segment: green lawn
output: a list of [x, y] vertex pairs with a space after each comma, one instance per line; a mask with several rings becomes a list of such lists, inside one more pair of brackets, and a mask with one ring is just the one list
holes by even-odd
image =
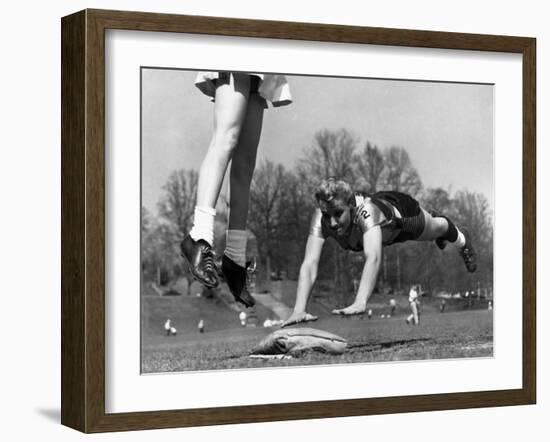
[[428, 310], [422, 314], [420, 326], [406, 325], [404, 313], [389, 319], [382, 319], [377, 316], [369, 319], [365, 316], [347, 318], [325, 315], [318, 321], [307, 325], [337, 334], [347, 339], [349, 343], [348, 349], [343, 355], [333, 356], [311, 352], [289, 360], [261, 360], [248, 358], [249, 351], [273, 329], [255, 328], [244, 328], [234, 325], [224, 329], [211, 329], [201, 334], [194, 327], [184, 328], [177, 336], [167, 337], [160, 333], [144, 333], [142, 339], [142, 369], [143, 373], [195, 370], [208, 370], [325, 364], [414, 360], [473, 357], [490, 357], [493, 353], [493, 320], [492, 311], [482, 310], [461, 310], [443, 313]]

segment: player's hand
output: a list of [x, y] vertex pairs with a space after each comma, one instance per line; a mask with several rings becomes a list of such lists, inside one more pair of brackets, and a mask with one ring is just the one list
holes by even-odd
[[293, 312], [291, 316], [281, 324], [281, 328], [287, 326], [296, 324], [306, 322], [316, 321], [319, 318], [306, 312]]

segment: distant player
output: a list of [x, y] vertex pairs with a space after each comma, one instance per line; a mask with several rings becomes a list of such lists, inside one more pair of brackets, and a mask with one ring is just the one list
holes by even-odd
[[304, 260], [301, 266], [295, 306], [292, 315], [282, 324], [285, 326], [296, 323], [316, 320], [316, 317], [306, 312], [306, 304], [317, 275], [318, 266], [323, 245], [326, 239], [331, 238], [345, 249], [364, 253], [365, 263], [356, 296], [355, 301], [346, 308], [333, 310], [332, 314], [352, 315], [361, 314], [366, 311], [367, 302], [374, 289], [380, 267], [383, 246], [406, 241], [434, 241], [441, 250], [449, 243], [458, 251], [464, 262], [468, 272], [476, 272], [476, 256], [468, 232], [459, 229], [449, 218], [442, 215], [429, 213], [421, 207], [415, 199], [406, 194], [392, 191], [380, 192], [370, 195], [354, 192], [348, 183], [336, 178], [330, 178], [323, 181], [316, 190], [315, 195], [318, 206], [313, 216], [307, 242]]
[[199, 332], [202, 333], [204, 332], [204, 321], [205, 320], [201, 319], [200, 320], [197, 327], [198, 327]]
[[239, 314], [239, 319], [242, 327], [243, 325], [243, 328], [246, 324], [246, 321], [247, 317], [246, 312], [242, 311]]
[[419, 287], [416, 285], [412, 285], [409, 294], [409, 304], [411, 309], [411, 313], [406, 320], [407, 324], [411, 323], [415, 325], [419, 325]]
[[388, 316], [390, 317], [394, 316], [396, 309], [396, 302], [394, 298], [391, 298], [389, 302], [390, 308], [390, 312]]
[[164, 325], [165, 332], [166, 336], [170, 336], [171, 334], [171, 320], [169, 319], [167, 319]]
[[465, 302], [463, 306], [464, 309], [468, 309], [470, 306], [470, 292], [468, 291], [466, 291], [464, 295]]
[[440, 313], [444, 313], [446, 307], [446, 303], [445, 299], [442, 299], [440, 302], [440, 308], [439, 306]]

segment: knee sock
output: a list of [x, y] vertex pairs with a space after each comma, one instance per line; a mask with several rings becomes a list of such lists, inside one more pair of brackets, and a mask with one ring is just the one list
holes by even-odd
[[226, 230], [226, 246], [224, 254], [233, 261], [240, 266], [245, 267], [246, 265], [246, 254], [247, 238], [247, 234], [246, 230]]
[[450, 219], [444, 216], [440, 216], [445, 218], [448, 224], [448, 229], [445, 235], [441, 236], [440, 239], [444, 240], [450, 243], [458, 249], [462, 248], [465, 244], [465, 239], [464, 235], [454, 224]]
[[194, 212], [194, 221], [192, 229], [189, 233], [192, 239], [196, 241], [201, 240], [206, 241], [209, 245], [213, 246], [214, 234], [214, 219], [216, 212], [215, 208], [196, 206]]
[[451, 244], [458, 249], [460, 249], [465, 246], [466, 241], [465, 238], [464, 234], [457, 228], [456, 227], [457, 233], [457, 237], [456, 241], [455, 241]]

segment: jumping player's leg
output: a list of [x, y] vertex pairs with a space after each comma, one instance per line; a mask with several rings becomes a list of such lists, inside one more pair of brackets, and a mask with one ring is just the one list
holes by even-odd
[[257, 94], [251, 94], [249, 100], [245, 119], [240, 134], [238, 143], [233, 154], [230, 173], [229, 200], [230, 204], [228, 229], [226, 235], [226, 247], [222, 261], [222, 271], [230, 289], [237, 301], [242, 303], [246, 306], [254, 306], [254, 300], [246, 288], [246, 252], [247, 236], [246, 227], [249, 203], [250, 186], [256, 162], [256, 158], [262, 126], [265, 101]]
[[250, 90], [250, 76], [243, 74], [230, 74], [228, 82], [220, 82], [216, 89], [214, 112], [214, 132], [208, 150], [200, 168], [197, 191], [197, 201], [194, 214], [194, 224], [188, 236], [182, 241], [181, 246], [182, 255], [186, 257], [190, 264], [191, 270], [194, 276], [205, 285], [211, 287], [217, 285], [217, 276], [214, 268], [211, 248], [213, 244], [215, 208], [227, 166], [237, 145], [242, 126], [245, 119], [247, 106]]
[[425, 226], [423, 232], [417, 239], [419, 241], [435, 241], [441, 249], [448, 242], [457, 249], [462, 257], [469, 272], [473, 272], [477, 269], [476, 260], [476, 255], [470, 240], [468, 232], [464, 230], [462, 232], [449, 218], [442, 216], [434, 216], [421, 208], [425, 218]]
[[250, 85], [250, 76], [243, 74], [231, 74], [229, 83], [220, 84], [216, 89], [214, 112], [214, 132], [206, 155], [200, 167], [197, 194], [197, 206], [215, 208], [225, 173], [230, 160], [237, 146], [241, 130], [246, 116]]
[[233, 155], [230, 174], [230, 207], [228, 228], [231, 230], [242, 230], [246, 229], [249, 202], [250, 186], [256, 163], [256, 158], [262, 127], [265, 100], [257, 94], [252, 94], [249, 100], [245, 119], [242, 127], [238, 144]]

